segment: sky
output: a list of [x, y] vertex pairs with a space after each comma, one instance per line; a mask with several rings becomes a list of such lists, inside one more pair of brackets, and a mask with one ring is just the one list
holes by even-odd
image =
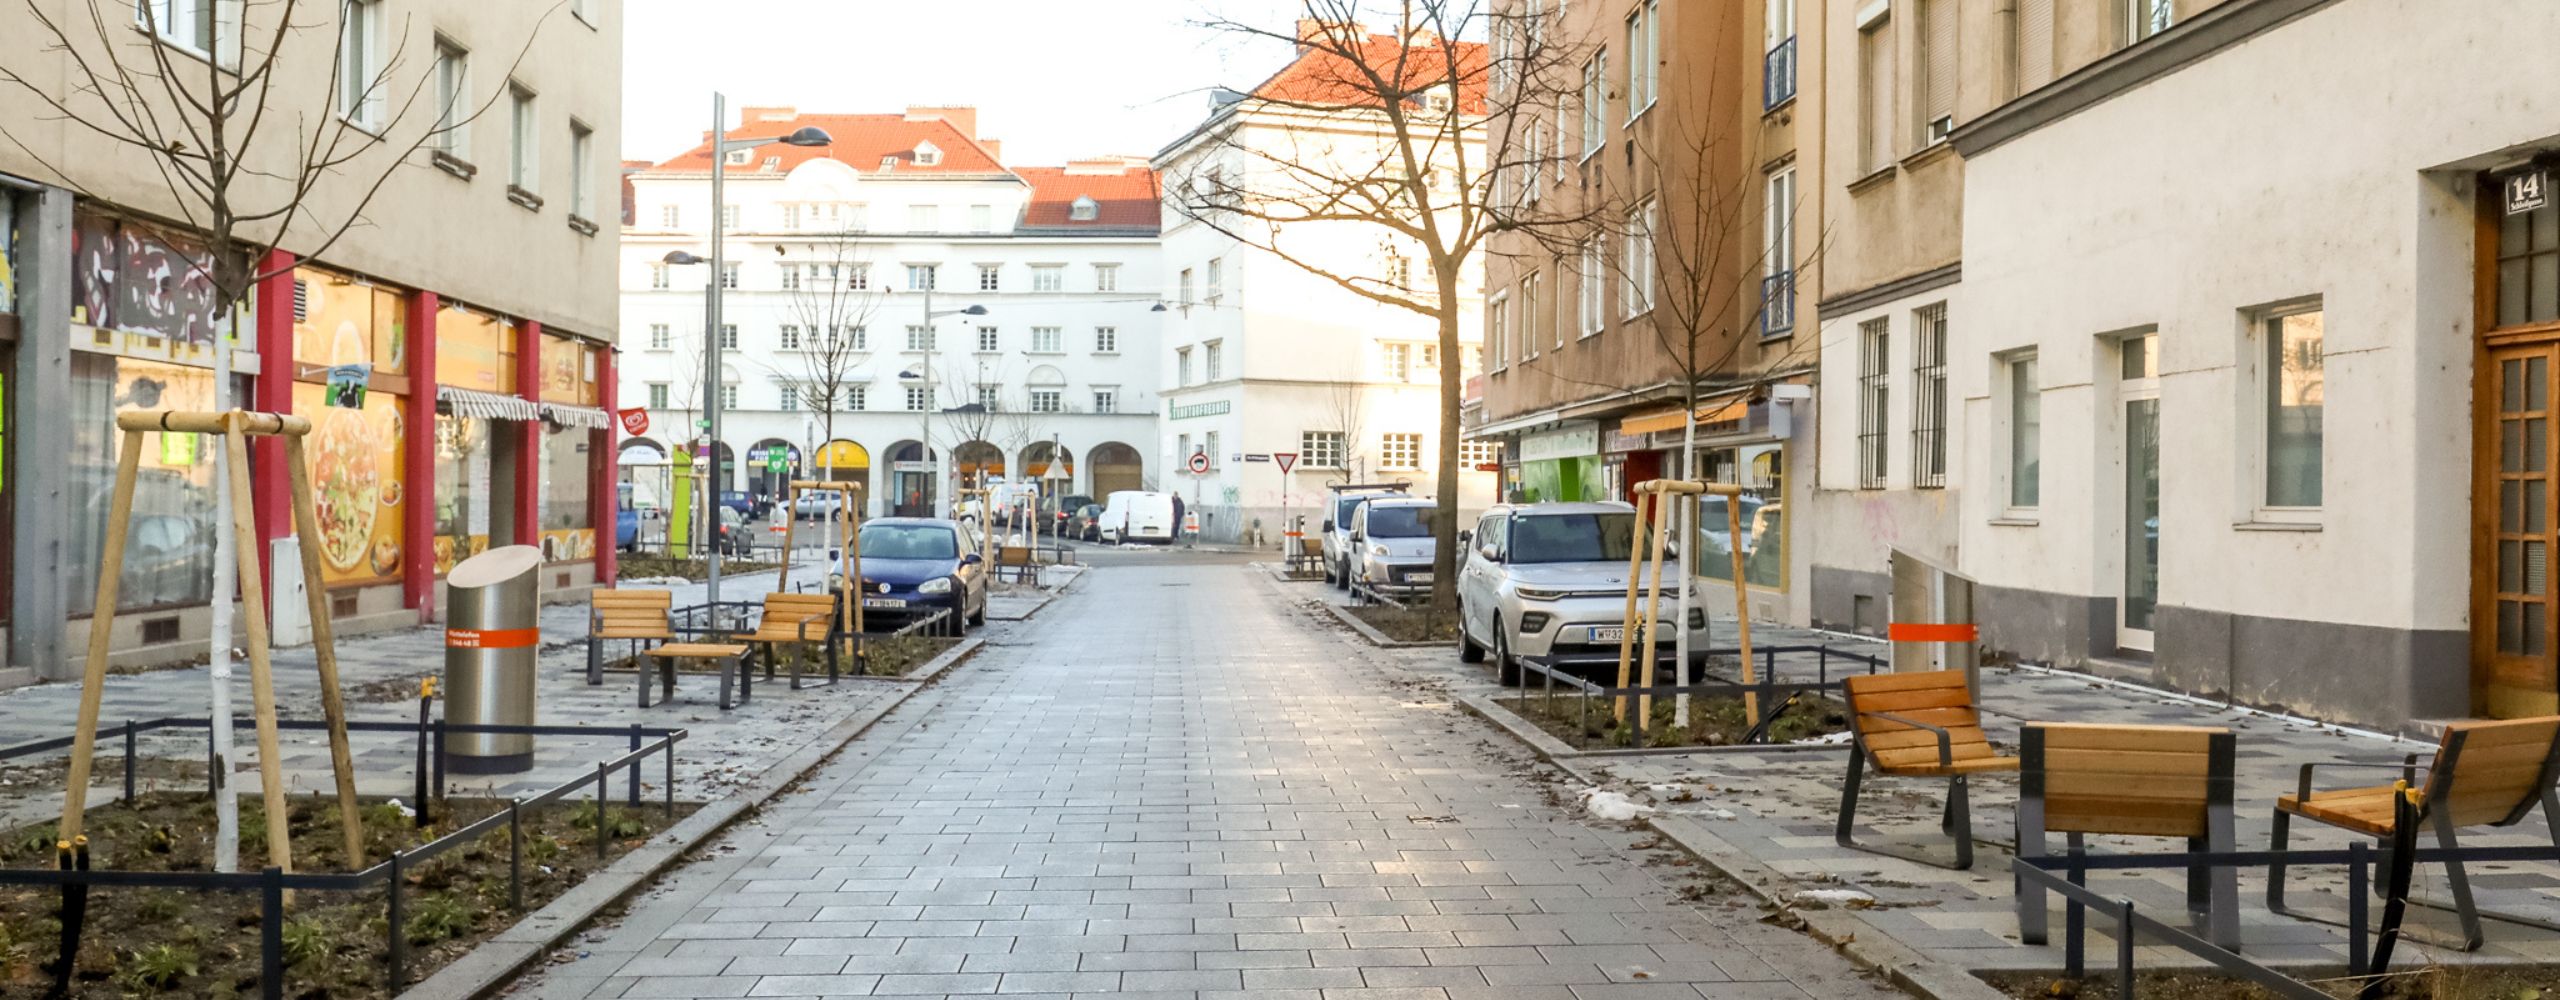
[[1008, 165], [1055, 165], [1071, 158], [1108, 154], [1151, 155], [1205, 117], [1211, 86], [1249, 86], [1277, 69], [1291, 55], [1284, 44], [1219, 32], [1199, 22], [1221, 16], [1286, 30], [1302, 7], [1295, 0], [626, 0], [623, 156], [662, 161], [698, 144], [709, 124], [711, 91], [725, 92], [733, 127], [739, 107], [781, 105], [834, 113], [895, 113], [909, 106], [975, 105], [982, 137], [1002, 140]]

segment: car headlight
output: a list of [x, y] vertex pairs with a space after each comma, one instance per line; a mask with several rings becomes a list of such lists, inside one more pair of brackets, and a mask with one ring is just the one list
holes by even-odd
[[918, 587], [918, 592], [922, 594], [935, 595], [951, 593], [952, 587], [952, 579], [947, 577], [933, 579], [925, 582]]
[[1370, 555], [1374, 557], [1383, 558], [1388, 555], [1388, 548], [1382, 544], [1373, 544], [1370, 549]]
[[1515, 594], [1522, 599], [1534, 601], [1552, 601], [1562, 599], [1570, 595], [1571, 591], [1530, 588], [1523, 587], [1516, 589]]

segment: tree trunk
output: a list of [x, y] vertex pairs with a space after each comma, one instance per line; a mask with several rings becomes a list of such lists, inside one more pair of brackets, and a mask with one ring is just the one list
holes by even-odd
[[1435, 614], [1453, 613], [1456, 605], [1454, 592], [1459, 491], [1460, 412], [1463, 386], [1460, 359], [1457, 261], [1434, 267], [1442, 306], [1437, 313], [1439, 350], [1439, 421], [1436, 488], [1439, 514], [1433, 529], [1434, 549], [1430, 607]]

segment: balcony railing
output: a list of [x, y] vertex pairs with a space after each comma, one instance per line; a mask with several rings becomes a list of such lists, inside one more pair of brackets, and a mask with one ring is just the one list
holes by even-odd
[[1761, 330], [1764, 337], [1774, 337], [1791, 331], [1795, 324], [1795, 273], [1791, 270], [1765, 276], [1762, 285]]
[[1764, 57], [1764, 110], [1773, 109], [1793, 99], [1797, 93], [1797, 39], [1791, 36], [1769, 50]]

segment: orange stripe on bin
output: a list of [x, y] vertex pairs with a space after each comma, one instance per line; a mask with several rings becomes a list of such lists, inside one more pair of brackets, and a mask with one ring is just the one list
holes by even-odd
[[1891, 623], [1888, 629], [1888, 640], [1895, 642], [1973, 642], [1978, 636], [1978, 627], [1969, 623], [1942, 624], [1938, 623]]
[[448, 629], [446, 635], [447, 648], [480, 649], [521, 648], [535, 646], [539, 640], [539, 629], [492, 629], [486, 630]]

